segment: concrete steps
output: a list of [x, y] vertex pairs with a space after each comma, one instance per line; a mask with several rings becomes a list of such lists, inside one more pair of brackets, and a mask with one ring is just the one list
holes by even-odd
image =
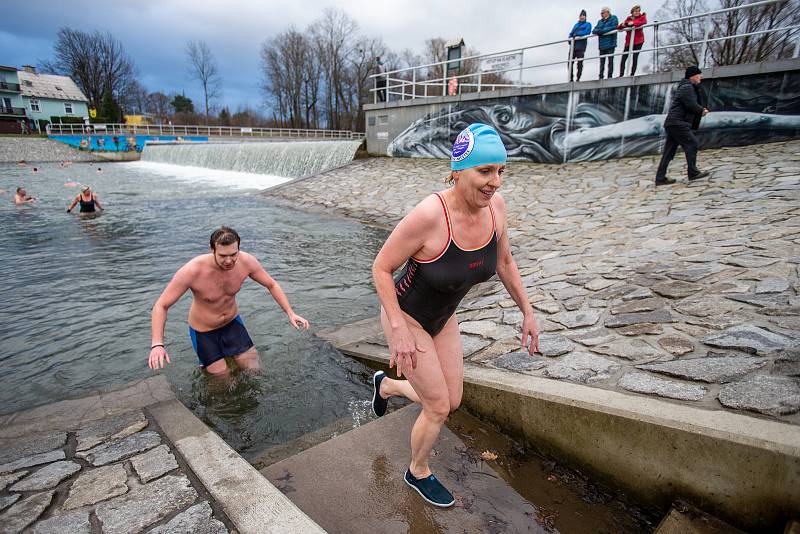
[[432, 469], [457, 498], [457, 504], [450, 509], [440, 510], [428, 505], [402, 481], [402, 476], [407, 466], [410, 429], [418, 413], [418, 406], [409, 406], [261, 470], [263, 475], [328, 532], [372, 533], [441, 532], [549, 532], [534, 521], [537, 509], [518, 494], [486, 463], [479, 460], [475, 463], [458, 451], [467, 451], [467, 446], [445, 426], [442, 431], [431, 462]]
[[[411, 405], [396, 410], [381, 418], [260, 469], [261, 473], [296, 505], [330, 533], [439, 532], [477, 533], [492, 532], [582, 532], [635, 533], [652, 531], [659, 517], [626, 505], [616, 497], [595, 486], [583, 476], [522, 448], [515, 442], [462, 410], [451, 415], [435, 446], [431, 460], [431, 468], [456, 497], [456, 504], [450, 509], [438, 509], [427, 504], [402, 481], [408, 463], [410, 430], [419, 412], [419, 406]], [[280, 454], [268, 451], [258, 458], [264, 461]], [[300, 440], [306, 444], [325, 431]]]

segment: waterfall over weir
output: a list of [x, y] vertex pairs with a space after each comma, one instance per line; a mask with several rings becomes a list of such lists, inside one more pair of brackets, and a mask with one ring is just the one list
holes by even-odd
[[142, 154], [142, 161], [262, 174], [294, 178], [303, 177], [344, 165], [353, 159], [356, 151], [362, 141], [337, 140], [332, 141], [255, 142], [227, 143], [165, 144], [166, 145], [147, 144]]

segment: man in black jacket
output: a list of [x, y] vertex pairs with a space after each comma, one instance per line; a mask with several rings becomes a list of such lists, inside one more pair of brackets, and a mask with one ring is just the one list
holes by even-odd
[[701, 70], [696, 66], [692, 66], [686, 69], [685, 76], [678, 84], [666, 118], [664, 124], [666, 139], [655, 180], [655, 186], [673, 184], [676, 180], [666, 178], [666, 174], [669, 163], [674, 158], [678, 146], [683, 148], [687, 162], [689, 181], [709, 176], [709, 172], [701, 172], [696, 166], [696, 161], [699, 143], [693, 131], [699, 128], [700, 119], [709, 112], [703, 105], [703, 97], [699, 86], [702, 79]]

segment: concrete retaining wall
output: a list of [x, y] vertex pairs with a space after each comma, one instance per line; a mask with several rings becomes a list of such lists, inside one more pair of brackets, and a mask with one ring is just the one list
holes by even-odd
[[[511, 159], [553, 163], [594, 160], [658, 153], [663, 143], [662, 123], [675, 85], [684, 75], [676, 71], [641, 76], [527, 87], [446, 97], [408, 99], [365, 106], [367, 150], [370, 154], [400, 157], [428, 157], [449, 158], [450, 147], [458, 132], [472, 122], [492, 124], [501, 134]], [[746, 64], [706, 69], [702, 86], [712, 113], [703, 119], [698, 135], [702, 148], [715, 148], [792, 139], [800, 136], [800, 57], [767, 63]]]
[[74, 149], [62, 143], [43, 138], [33, 137], [0, 137], [0, 163], [16, 163], [22, 160], [29, 162], [58, 162], [67, 160], [74, 161], [105, 161], [95, 155]]

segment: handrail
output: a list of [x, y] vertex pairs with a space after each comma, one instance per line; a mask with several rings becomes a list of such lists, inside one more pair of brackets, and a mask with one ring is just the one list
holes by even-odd
[[[789, 0], [763, 0], [753, 3], [710, 11], [662, 21], [656, 21], [627, 29], [619, 29], [604, 33], [565, 39], [495, 52], [480, 54], [398, 69], [370, 75], [373, 81], [373, 102], [377, 104], [379, 93], [387, 99], [390, 94], [399, 96], [403, 99], [428, 98], [444, 94], [448, 80], [455, 79], [459, 82], [464, 78], [478, 77], [478, 83], [459, 83], [458, 86], [475, 87], [480, 91], [482, 87], [481, 80], [484, 75], [506, 73], [510, 72], [519, 73], [520, 82], [516, 84], [487, 83], [482, 86], [520, 87], [530, 85], [522, 83], [522, 73], [531, 69], [568, 64], [575, 61], [571, 52], [575, 41], [598, 38], [602, 36], [634, 31], [642, 31], [647, 28], [663, 26], [697, 18], [708, 17], [728, 12], [785, 2]], [[633, 51], [633, 38], [627, 48], [623, 46], [623, 51], [603, 57], [611, 61], [616, 57], [633, 53], [653, 53], [662, 50], [695, 45], [703, 45], [701, 63], [704, 61], [708, 43], [724, 40], [785, 31], [789, 32], [787, 38], [797, 29], [797, 25], [752, 32], [711, 38], [707, 29], [703, 40], [662, 46], [657, 45], [657, 32], [653, 32], [655, 44], [651, 47]], [[518, 66], [488, 71], [483, 71], [454, 75], [447, 75], [447, 65], [461, 62], [521, 53], [523, 57]], [[566, 43], [570, 44], [569, 59], [530, 65], [524, 65], [524, 53], [530, 50]], [[442, 67], [442, 76], [423, 80], [417, 80], [417, 71], [432, 67]], [[427, 95], [430, 86], [443, 88], [438, 95]], [[793, 56], [797, 58], [800, 48], [800, 39], [797, 41]], [[579, 60], [597, 60], [600, 56], [583, 58]], [[412, 80], [399, 77], [410, 72]], [[418, 86], [423, 89], [422, 94], [417, 93]], [[400, 88], [400, 92], [391, 90]]]
[[358, 140], [364, 138], [365, 133], [343, 130], [244, 127], [199, 125], [160, 125], [112, 123], [102, 124], [51, 124], [46, 127], [48, 135], [160, 135], [183, 136], [235, 137], [327, 139], [347, 139]]

